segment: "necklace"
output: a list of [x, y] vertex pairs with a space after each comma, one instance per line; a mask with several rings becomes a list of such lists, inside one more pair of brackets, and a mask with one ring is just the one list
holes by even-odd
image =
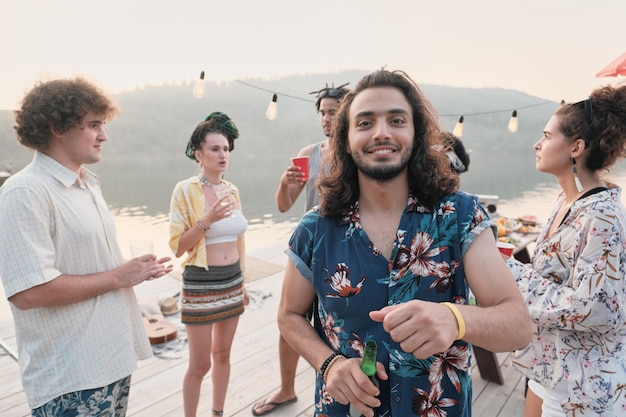
[[218, 183], [217, 184], [209, 182], [203, 175], [204, 174], [200, 174], [198, 177], [199, 180], [205, 185], [209, 187], [215, 187], [221, 184], [221, 181]]

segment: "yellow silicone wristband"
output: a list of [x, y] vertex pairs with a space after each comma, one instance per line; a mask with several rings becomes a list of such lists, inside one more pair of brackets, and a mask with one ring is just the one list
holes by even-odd
[[453, 304], [449, 302], [448, 302], [441, 303], [449, 308], [454, 315], [456, 319], [458, 327], [458, 333], [457, 340], [461, 340], [464, 337], [465, 333], [465, 324], [464, 319], [457, 307]]

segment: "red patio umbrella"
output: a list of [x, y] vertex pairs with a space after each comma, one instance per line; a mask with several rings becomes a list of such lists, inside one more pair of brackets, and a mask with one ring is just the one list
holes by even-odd
[[608, 77], [610, 76], [615, 77], [619, 75], [626, 75], [626, 52], [610, 63], [596, 74], [596, 77]]

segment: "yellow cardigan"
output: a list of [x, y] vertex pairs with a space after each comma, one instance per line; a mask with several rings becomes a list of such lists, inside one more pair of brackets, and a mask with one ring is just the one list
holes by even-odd
[[[169, 244], [172, 251], [176, 253], [178, 249], [180, 239], [183, 233], [191, 228], [196, 227], [197, 222], [204, 213], [205, 207], [205, 200], [201, 182], [196, 175], [185, 180], [179, 181], [176, 185], [172, 194], [170, 205], [169, 226], [170, 235]], [[206, 247], [203, 239], [199, 239], [198, 243], [189, 251], [187, 252], [188, 256], [181, 264], [182, 269], [187, 265], [197, 266], [203, 268], [207, 267]], [[243, 234], [238, 237], [237, 245], [240, 258], [240, 262], [242, 273], [245, 269], [245, 242]], [[238, 188], [228, 181], [223, 181], [229, 185], [238, 204], [241, 208], [241, 202]]]

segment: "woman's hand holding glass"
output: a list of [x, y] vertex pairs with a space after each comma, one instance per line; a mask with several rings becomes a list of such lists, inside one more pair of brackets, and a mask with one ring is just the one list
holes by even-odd
[[216, 186], [215, 192], [216, 191], [217, 200], [200, 219], [200, 221], [204, 227], [209, 228], [211, 224], [228, 217], [232, 215], [232, 210], [234, 206], [234, 199], [230, 193], [220, 192]]
[[224, 213], [224, 217], [234, 217], [232, 210], [235, 206], [235, 200], [233, 196], [232, 192], [230, 188], [227, 184], [221, 183], [215, 187], [216, 197], [217, 195], [218, 203], [227, 208]]

